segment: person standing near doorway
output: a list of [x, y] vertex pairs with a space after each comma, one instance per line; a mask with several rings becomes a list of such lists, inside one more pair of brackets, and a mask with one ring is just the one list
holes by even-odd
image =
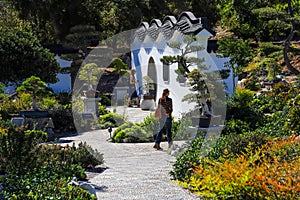
[[170, 93], [168, 89], [164, 89], [162, 95], [159, 100], [158, 103], [158, 108], [161, 108], [162, 117], [159, 119], [159, 123], [158, 132], [155, 139], [155, 145], [152, 147], [158, 150], [162, 149], [160, 146], [161, 141], [162, 139], [162, 135], [165, 127], [169, 148], [171, 147], [173, 143], [172, 140], [172, 119], [173, 105], [172, 100], [169, 96], [169, 92]]
[[129, 90], [128, 103], [128, 107], [132, 107], [131, 102], [134, 98], [135, 104], [137, 106], [139, 106], [139, 101], [136, 89], [135, 84], [139, 83], [137, 82], [135, 77], [136, 71], [135, 69], [132, 69], [130, 73], [129, 84]]

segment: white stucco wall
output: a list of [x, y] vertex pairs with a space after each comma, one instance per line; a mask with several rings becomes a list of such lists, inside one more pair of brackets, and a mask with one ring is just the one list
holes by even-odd
[[[136, 37], [132, 45], [132, 50], [138, 51], [139, 66], [137, 66], [134, 56], [137, 56], [132, 54], [132, 65], [137, 71], [137, 79], [139, 80], [139, 84], [138, 88], [142, 86], [142, 77], [149, 75], [148, 72], [149, 65], [149, 61], [151, 58], [154, 60], [156, 72], [157, 80], [157, 94], [156, 103], [161, 95], [163, 89], [168, 88], [170, 91], [170, 96], [173, 100], [173, 108], [174, 110], [173, 115], [178, 118], [181, 117], [181, 113], [185, 113], [194, 108], [195, 104], [189, 104], [186, 102], [181, 101], [185, 95], [192, 92], [188, 88], [185, 84], [181, 84], [176, 80], [177, 76], [175, 70], [177, 69], [178, 63], [170, 65], [169, 71], [170, 77], [169, 82], [164, 82], [163, 77], [163, 64], [160, 60], [163, 56], [174, 55], [180, 55], [179, 50], [173, 49], [166, 44], [171, 41], [177, 41], [182, 42], [183, 36], [180, 32], [176, 31], [175, 32], [170, 40], [166, 40], [162, 35], [162, 33], [159, 34], [156, 41], [154, 41], [147, 35], [143, 41], [144, 42], [139, 41]], [[218, 58], [213, 53], [209, 54], [206, 49], [208, 38], [212, 35], [204, 29], [196, 35], [200, 38], [197, 45], [201, 45], [206, 48], [202, 51], [190, 53], [189, 56], [194, 57], [203, 58], [205, 59], [204, 64], [210, 67], [209, 70], [219, 70], [224, 68], [224, 62], [228, 61], [228, 59], [222, 58]], [[228, 87], [227, 92], [230, 93], [232, 92], [232, 78], [230, 77], [225, 81]]]

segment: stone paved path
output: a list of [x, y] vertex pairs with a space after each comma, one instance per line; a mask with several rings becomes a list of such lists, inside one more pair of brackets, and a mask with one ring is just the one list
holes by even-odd
[[[74, 142], [86, 141], [90, 145], [95, 148], [100, 152], [104, 154], [105, 165], [108, 169], [89, 180], [89, 181], [97, 187], [97, 198], [103, 200], [189, 200], [200, 199], [197, 196], [180, 187], [173, 181], [171, 181], [168, 172], [172, 169], [172, 165], [175, 161], [175, 158], [166, 153], [167, 143], [162, 143], [163, 150], [161, 151], [154, 150], [151, 143], [127, 144], [124, 143], [118, 144], [108, 142], [109, 134], [107, 130], [98, 130], [96, 131], [87, 132], [77, 136], [64, 138], [70, 140], [74, 140]], [[134, 112], [141, 114], [138, 110], [136, 111], [130, 110], [130, 114], [134, 114]]]

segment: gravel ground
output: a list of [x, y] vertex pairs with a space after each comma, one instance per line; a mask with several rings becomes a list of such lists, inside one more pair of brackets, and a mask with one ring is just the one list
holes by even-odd
[[[196, 195], [192, 194], [188, 191], [177, 185], [176, 182], [170, 180], [170, 177], [168, 173], [172, 168], [172, 164], [176, 161], [175, 157], [171, 156], [166, 152], [167, 148], [167, 143], [162, 143], [163, 150], [158, 151], [152, 148], [153, 143], [140, 143], [136, 144], [122, 143], [117, 144], [108, 142], [109, 134], [107, 130], [99, 130], [88, 132], [76, 136], [61, 139], [71, 141], [77, 143], [86, 141], [90, 145], [104, 155], [104, 159], [105, 163], [103, 165], [104, 169], [101, 173], [95, 174], [95, 172], [89, 181], [95, 186], [97, 194], [97, 198], [103, 200], [189, 200], [200, 199]], [[135, 121], [143, 119], [142, 117], [149, 115], [149, 112], [144, 112], [137, 108], [127, 109], [129, 121]]]
[[97, 194], [97, 198], [103, 200], [187, 200], [192, 200], [200, 198], [179, 186], [173, 181], [171, 181], [168, 172], [172, 169], [172, 165], [175, 161], [175, 158], [166, 153], [167, 147], [167, 143], [162, 143], [163, 150], [159, 151], [152, 148], [153, 144], [149, 143], [128, 144], [126, 143], [117, 144], [108, 142], [109, 134], [106, 130], [98, 130], [96, 131], [87, 132], [78, 136], [63, 138], [76, 143], [87, 141], [86, 142], [90, 145], [104, 155], [103, 171], [97, 174], [93, 173], [93, 177], [88, 181], [95, 186]]

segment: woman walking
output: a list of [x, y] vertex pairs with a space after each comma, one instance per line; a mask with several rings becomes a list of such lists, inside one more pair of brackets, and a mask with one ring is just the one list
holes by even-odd
[[162, 109], [161, 110], [162, 116], [159, 120], [159, 124], [158, 131], [157, 136], [156, 134], [155, 145], [152, 147], [158, 150], [162, 149], [160, 146], [161, 141], [164, 128], [165, 127], [168, 143], [170, 148], [172, 144], [172, 115], [173, 109], [172, 100], [173, 99], [169, 98], [169, 91], [168, 89], [164, 89], [161, 97], [158, 102], [158, 108]]

